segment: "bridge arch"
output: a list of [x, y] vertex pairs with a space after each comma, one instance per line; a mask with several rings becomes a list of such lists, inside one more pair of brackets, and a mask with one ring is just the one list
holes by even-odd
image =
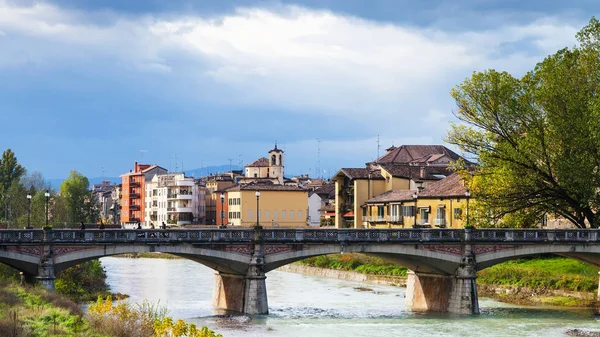
[[520, 258], [544, 254], [553, 254], [559, 256], [574, 258], [583, 262], [591, 264], [600, 268], [600, 246], [590, 245], [554, 244], [556, 245], [542, 245], [520, 246], [515, 246], [499, 247], [499, 249], [493, 252], [478, 254], [476, 258], [477, 270], [481, 270], [503, 262]]
[[40, 263], [40, 257], [30, 254], [7, 250], [0, 250], [0, 263], [2, 263], [29, 275], [37, 275], [38, 271], [38, 267]]
[[190, 245], [170, 245], [158, 246], [138, 245], [132, 244], [130, 245], [119, 245], [105, 246], [79, 250], [61, 254], [55, 257], [54, 262], [54, 268], [57, 273], [70, 267], [83, 262], [104, 257], [122, 254], [133, 253], [140, 253], [153, 252], [168, 253], [192, 260], [219, 272], [243, 275], [247, 272], [250, 256], [242, 253], [224, 251], [203, 246], [201, 247]]
[[265, 255], [265, 272], [271, 271], [282, 266], [311, 257], [330, 254], [351, 253], [362, 253], [379, 257], [389, 261], [394, 262], [413, 271], [446, 275], [452, 275], [461, 262], [461, 256], [425, 249], [421, 247], [402, 245], [377, 244], [367, 245], [353, 245], [325, 244], [327, 245], [311, 246], [307, 249], [286, 251], [279, 253]]

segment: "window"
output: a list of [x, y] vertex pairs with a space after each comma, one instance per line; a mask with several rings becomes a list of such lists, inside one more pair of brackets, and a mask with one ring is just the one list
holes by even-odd
[[419, 211], [419, 215], [421, 219], [421, 224], [424, 224], [429, 222], [429, 209], [427, 208], [421, 208]]
[[298, 210], [297, 215], [298, 215], [298, 219], [302, 219], [302, 211], [300, 210]]
[[248, 215], [249, 219], [252, 219], [253, 217], [252, 210], [248, 210]]
[[281, 212], [281, 218], [284, 219], [286, 218], [286, 212], [287, 211], [283, 210]]
[[294, 212], [295, 211], [291, 210], [290, 209], [289, 214], [290, 219], [293, 219], [294, 217]]
[[402, 214], [403, 212], [404, 216], [411, 217], [415, 216], [415, 207], [413, 206], [402, 206]]
[[384, 215], [384, 208], [383, 206], [379, 206], [377, 207], [378, 217], [383, 217]]
[[273, 219], [277, 219], [278, 215], [278, 211], [276, 210], [274, 210], [273, 213]]
[[261, 212], [259, 209], [257, 212], [257, 219], [261, 219]]
[[257, 173], [254, 173], [254, 177], [256, 178], [257, 177]]
[[363, 207], [363, 215], [365, 218], [368, 214], [368, 205], [367, 207]]
[[462, 209], [460, 208], [454, 208], [454, 212], [453, 210], [454, 215], [454, 219], [458, 220], [462, 219]]
[[270, 213], [267, 209], [265, 212], [265, 219], [269, 219]]

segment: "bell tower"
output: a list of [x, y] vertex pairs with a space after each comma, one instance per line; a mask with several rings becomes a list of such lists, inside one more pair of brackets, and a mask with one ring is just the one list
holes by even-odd
[[268, 176], [274, 178], [278, 178], [279, 184], [283, 184], [284, 172], [284, 166], [283, 162], [284, 158], [284, 151], [278, 148], [276, 142], [274, 149], [269, 151], [269, 171]]

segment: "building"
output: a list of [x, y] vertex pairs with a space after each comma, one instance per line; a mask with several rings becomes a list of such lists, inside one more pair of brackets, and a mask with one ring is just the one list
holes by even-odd
[[97, 203], [99, 214], [100, 221], [106, 223], [110, 223], [114, 215], [112, 211], [114, 207], [113, 203], [119, 199], [113, 199], [114, 194], [115, 195], [114, 191], [117, 185], [113, 184], [109, 181], [103, 181], [99, 184], [92, 184], [92, 194]]
[[261, 182], [268, 181], [277, 184], [283, 185], [285, 180], [284, 175], [284, 151], [277, 148], [276, 143], [274, 148], [268, 152], [269, 158], [264, 157], [257, 159], [244, 167], [244, 176], [239, 178], [238, 182], [242, 184], [256, 182]]
[[[335, 227], [340, 228], [362, 228], [369, 227], [371, 222], [366, 220], [379, 216], [380, 212], [372, 216], [366, 202], [389, 191], [417, 191], [423, 189], [451, 174], [451, 165], [458, 160], [463, 160], [466, 165], [475, 165], [442, 145], [404, 145], [399, 147], [390, 146], [385, 154], [376, 161], [367, 163], [365, 168], [342, 168], [332, 178], [335, 182]], [[413, 195], [409, 192], [395, 192], [393, 193]]]
[[217, 208], [220, 203], [220, 195], [225, 189], [235, 184], [234, 180], [239, 176], [232, 172], [224, 174], [213, 175], [206, 178], [205, 189], [205, 209], [206, 215], [204, 224], [215, 225], [220, 224], [220, 217]]
[[289, 186], [267, 182], [262, 182], [258, 183], [237, 184], [226, 189], [227, 207], [229, 223], [234, 226], [250, 227], [259, 224], [266, 227], [306, 227], [308, 214], [308, 194], [307, 190], [294, 186]]
[[202, 202], [196, 181], [192, 178], [185, 177], [184, 173], [170, 173], [168, 174], [156, 175], [149, 181], [145, 183], [145, 215], [143, 223], [145, 227], [149, 227], [152, 222], [155, 226], [164, 223], [169, 226], [178, 225], [178, 226], [196, 224], [200, 223], [198, 203]]
[[437, 181], [422, 189], [411, 190], [407, 189], [396, 189], [387, 191], [366, 201], [362, 221], [365, 227], [374, 228], [381, 227], [385, 228], [402, 227], [427, 227], [450, 228], [462, 228], [465, 224], [465, 217], [468, 203], [467, 190], [458, 174], [454, 173], [447, 177]]
[[139, 164], [135, 161], [133, 170], [128, 173], [121, 176], [122, 180], [121, 195], [121, 214], [120, 219], [122, 224], [132, 226], [138, 223], [143, 223], [145, 220], [145, 184], [149, 181], [156, 175], [166, 174], [167, 170], [157, 165]]
[[308, 198], [309, 220], [309, 226], [318, 226], [325, 225], [325, 214], [326, 209], [330, 204], [334, 204], [335, 200], [335, 184], [331, 183], [327, 183], [317, 188], [310, 192]]

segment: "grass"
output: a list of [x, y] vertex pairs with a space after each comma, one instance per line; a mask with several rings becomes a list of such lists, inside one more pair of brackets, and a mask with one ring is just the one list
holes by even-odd
[[350, 253], [342, 255], [340, 254], [325, 255], [313, 257], [301, 261], [298, 263], [305, 265], [322, 268], [339, 270], [352, 271], [364, 274], [374, 275], [397, 276], [407, 276], [407, 269], [403, 267], [387, 262], [382, 259], [361, 254]]
[[598, 286], [598, 268], [573, 259], [565, 258], [551, 258], [541, 257], [543, 258], [521, 259], [506, 262], [491, 267], [478, 272], [477, 283], [511, 286], [527, 287], [533, 289], [546, 289], [591, 292], [595, 291]]

